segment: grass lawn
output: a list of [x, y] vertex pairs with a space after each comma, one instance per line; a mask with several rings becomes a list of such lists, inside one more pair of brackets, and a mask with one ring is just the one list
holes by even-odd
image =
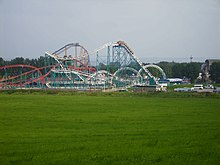
[[70, 96], [48, 95], [24, 94], [18, 95], [0, 94], [0, 164], [127, 164], [171, 164], [175, 165], [180, 164], [206, 164], [215, 165], [220, 164], [220, 98], [200, 98], [171, 98], [161, 97], [117, 96]]

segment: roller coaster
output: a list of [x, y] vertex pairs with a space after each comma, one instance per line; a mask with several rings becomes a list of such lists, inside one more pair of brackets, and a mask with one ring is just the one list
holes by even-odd
[[[158, 66], [153, 64], [145, 65], [139, 60], [132, 49], [123, 41], [118, 41], [116, 42], [112, 42], [105, 44], [93, 52], [89, 53], [83, 46], [78, 43], [70, 43], [51, 53], [46, 52], [44, 60], [45, 66], [38, 68], [37, 67], [23, 64], [9, 65], [0, 67], [0, 89], [11, 89], [9, 88], [18, 89], [42, 89], [46, 88], [59, 89], [92, 90], [110, 90], [127, 89], [139, 85], [145, 86], [146, 85], [157, 85], [160, 78], [165, 79], [166, 76], [163, 70]], [[154, 75], [150, 72], [149, 68], [153, 68], [159, 71], [160, 75], [159, 77]], [[95, 64], [91, 64], [90, 59], [91, 58], [95, 59]]]

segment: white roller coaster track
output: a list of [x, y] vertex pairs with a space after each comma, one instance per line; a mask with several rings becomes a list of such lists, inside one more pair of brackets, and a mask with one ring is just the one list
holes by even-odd
[[[160, 71], [160, 72], [162, 75], [163, 79], [166, 79], [166, 75], [162, 68], [156, 65], [152, 64], [147, 64], [149, 65], [144, 65], [144, 68], [149, 68], [150, 67], [155, 68]], [[141, 68], [139, 71], [139, 75], [143, 69]]]
[[134, 51], [123, 41], [118, 41], [116, 42], [110, 42], [103, 45], [96, 50], [91, 53], [92, 54], [94, 54], [108, 47], [109, 46], [123, 46], [134, 59], [141, 67], [147, 74], [151, 79], [152, 77], [157, 84], [157, 82], [155, 78], [150, 72], [147, 68], [144, 67], [144, 65], [137, 57], [134, 53]]
[[54, 59], [56, 62], [57, 60], [57, 62], [60, 66], [63, 70], [64, 69], [63, 64], [62, 66], [62, 62], [61, 64], [60, 62], [55, 55], [53, 55], [47, 52], [45, 52], [45, 55], [47, 55]]
[[[123, 41], [118, 41], [116, 42], [110, 42], [103, 45], [96, 50], [91, 53], [91, 54], [95, 54], [102, 50], [107, 48], [111, 46], [111, 47], [116, 46], [120, 46], [124, 48], [140, 66], [141, 68], [139, 71], [139, 72], [132, 68], [127, 67], [123, 68], [120, 69], [113, 74], [113, 75], [109, 73], [106, 71], [102, 71], [97, 73], [91, 74], [84, 73], [77, 70], [69, 70], [64, 67], [60, 60], [61, 60], [59, 56], [54, 55], [47, 52], [45, 54], [51, 57], [52, 58], [60, 65], [61, 69], [60, 70], [52, 69], [54, 70], [50, 70], [55, 73], [65, 73], [69, 80], [72, 80], [70, 76], [68, 75], [71, 73], [76, 74], [81, 80], [85, 81], [85, 78], [82, 77], [86, 77], [90, 79], [96, 76], [97, 74], [102, 73], [108, 74], [111, 77], [116, 77], [116, 74], [120, 71], [124, 69], [128, 69], [133, 71], [138, 74], [136, 75], [141, 77], [140, 72], [142, 70], [147, 73], [148, 77], [153, 78], [154, 82], [158, 83], [157, 82], [155, 78], [147, 68], [138, 58], [135, 54], [133, 50]], [[161, 73], [165, 75], [165, 74], [162, 69], [158, 67], [157, 69], [162, 70], [162, 72]], [[149, 65], [148, 67], [150, 67]], [[155, 67], [154, 65], [153, 67]]]
[[118, 44], [115, 42], [109, 42], [103, 45], [94, 51], [90, 53], [93, 54], [95, 54], [100, 51], [108, 47], [109, 46], [113, 46]]
[[[66, 69], [62, 70], [56, 70], [54, 69], [50, 71], [53, 71], [51, 72], [62, 74], [63, 73], [67, 75], [71, 73], [75, 74], [83, 81], [84, 81], [86, 80], [81, 77], [83, 76], [88, 77], [89, 75], [76, 71], [72, 70], [64, 70]], [[70, 79], [71, 81], [71, 78]]]
[[126, 49], [137, 62], [141, 67], [148, 75], [149, 77], [154, 79], [156, 83], [155, 77], [150, 73], [150, 71], [148, 69], [144, 68], [144, 64], [140, 61], [134, 53], [134, 51], [123, 41], [119, 41], [116, 43], [120, 43], [117, 45], [122, 45], [125, 49], [126, 47]]
[[118, 41], [116, 42], [110, 42], [105, 44], [96, 50], [97, 51], [92, 52], [92, 54], [94, 54], [108, 47], [109, 46], [123, 46], [134, 59], [141, 67], [147, 74], [151, 79], [152, 77], [157, 84], [157, 82], [155, 78], [150, 72], [147, 68], [144, 67], [144, 65], [137, 57], [134, 53], [134, 51], [123, 41]]
[[91, 79], [92, 78], [96, 76], [98, 75], [96, 74], [107, 74], [107, 75], [111, 76], [113, 75], [105, 70], [99, 70], [99, 71], [94, 73], [94, 74], [91, 75]]
[[112, 75], [116, 77], [117, 73], [123, 70], [129, 70], [137, 74], [138, 77], [141, 77], [140, 73], [136, 70], [134, 68], [128, 67], [124, 67], [119, 69]]
[[[44, 53], [54, 59], [56, 60], [54, 61], [57, 61], [61, 68], [64, 70], [64, 68], [62, 64], [57, 58], [57, 57], [47, 52]], [[66, 77], [67, 76], [69, 80], [71, 80], [70, 76], [66, 73]]]

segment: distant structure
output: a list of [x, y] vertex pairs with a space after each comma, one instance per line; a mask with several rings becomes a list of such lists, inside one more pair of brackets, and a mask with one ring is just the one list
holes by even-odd
[[191, 54], [190, 59], [190, 63], [192, 63], [193, 57]]
[[211, 82], [210, 77], [210, 72], [209, 74], [210, 70], [210, 66], [215, 62], [220, 62], [220, 59], [208, 59], [204, 61], [206, 62], [202, 64], [201, 67], [201, 72], [200, 72], [198, 77], [197, 78], [198, 81], [201, 82], [207, 82], [207, 83]]

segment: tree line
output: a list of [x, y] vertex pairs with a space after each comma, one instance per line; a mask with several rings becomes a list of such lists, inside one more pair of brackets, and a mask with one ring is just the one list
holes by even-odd
[[194, 82], [199, 75], [199, 74], [201, 71], [201, 67], [202, 63], [198, 62], [185, 63], [167, 62], [161, 62], [157, 64], [159, 66], [163, 69], [167, 76], [167, 77], [180, 78], [186, 78], [190, 80], [192, 82]]
[[[161, 67], [169, 78], [185, 78], [189, 79], [193, 84], [196, 80], [196, 79], [201, 71], [201, 65], [204, 63], [198, 62], [185, 63], [167, 62], [160, 62], [155, 65], [157, 65]], [[4, 58], [0, 57], [0, 67], [8, 65], [20, 64], [24, 64], [33, 66], [37, 67], [41, 67], [45, 66], [45, 57], [41, 56], [39, 58], [33, 59], [25, 58], [21, 57], [17, 57], [8, 61], [3, 59]], [[216, 83], [220, 83], [220, 62], [215, 62], [217, 63], [213, 63], [210, 68], [210, 79]], [[152, 69], [149, 70], [152, 72], [153, 76], [154, 75], [158, 74], [156, 70]]]
[[20, 64], [24, 64], [33, 66], [38, 67], [43, 67], [45, 64], [45, 57], [41, 56], [40, 57], [36, 59], [32, 59], [20, 57], [17, 57], [8, 61], [3, 59], [4, 58], [0, 57], [0, 67], [2, 66], [11, 65]]

